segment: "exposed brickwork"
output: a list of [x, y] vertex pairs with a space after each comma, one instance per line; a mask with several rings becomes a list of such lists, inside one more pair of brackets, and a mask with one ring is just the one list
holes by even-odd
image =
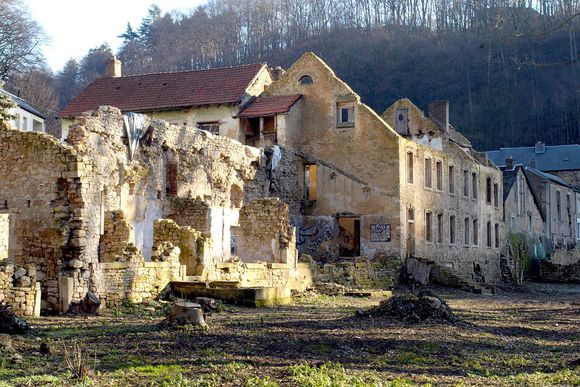
[[16, 266], [12, 264], [2, 264], [0, 267], [0, 303], [10, 304], [16, 314], [24, 316], [39, 316], [40, 308], [39, 302], [40, 284], [36, 282], [36, 269], [35, 265]]
[[114, 262], [118, 261], [118, 257], [122, 256], [127, 247], [130, 236], [130, 228], [122, 211], [111, 211], [104, 214], [104, 232], [100, 240], [100, 262]]
[[174, 212], [167, 217], [175, 221], [178, 225], [191, 227], [198, 231], [209, 232], [211, 228], [210, 211], [209, 205], [198, 197], [194, 199], [184, 198], [175, 198], [170, 201], [171, 207]]
[[255, 262], [270, 262], [289, 263], [296, 260], [295, 233], [295, 228], [290, 226], [288, 205], [277, 198], [263, 198], [251, 200], [240, 210], [239, 227], [237, 238], [237, 254], [242, 261]]
[[143, 257], [138, 253], [133, 254], [131, 258], [126, 262], [115, 262], [103, 263], [99, 265], [102, 280], [99, 292], [102, 299], [106, 302], [107, 306], [117, 305], [126, 300], [133, 302], [141, 302], [144, 300], [155, 298], [172, 280], [183, 280], [185, 273], [185, 267], [179, 263], [179, 249], [174, 249], [166, 258], [164, 262], [144, 262]]

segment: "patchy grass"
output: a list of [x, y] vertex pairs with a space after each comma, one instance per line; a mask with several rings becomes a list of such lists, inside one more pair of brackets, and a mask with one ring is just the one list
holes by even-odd
[[[128, 304], [97, 317], [49, 317], [30, 320], [35, 329], [30, 335], [9, 337], [10, 344], [0, 345], [0, 386], [213, 386], [275, 387], [280, 386], [426, 386], [430, 385], [477, 386], [580, 386], [579, 354], [578, 350], [580, 317], [580, 286], [528, 285], [528, 289], [515, 293], [505, 293], [491, 297], [443, 289], [435, 289], [465, 323], [456, 325], [428, 323], [407, 325], [387, 319], [353, 318], [354, 310], [377, 305], [382, 297], [361, 298], [329, 296], [299, 298], [293, 305], [267, 309], [252, 309], [227, 306], [225, 312], [209, 315], [207, 330], [184, 326], [177, 329], [159, 329], [157, 324], [162, 318], [137, 305]], [[86, 356], [88, 374], [80, 378], [66, 368], [63, 348], [76, 342]], [[41, 355], [38, 348], [43, 341], [51, 346], [51, 354]]]

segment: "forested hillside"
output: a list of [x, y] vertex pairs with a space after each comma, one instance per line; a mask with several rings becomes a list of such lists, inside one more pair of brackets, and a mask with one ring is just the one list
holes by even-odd
[[[189, 14], [162, 14], [157, 6], [152, 6], [140, 25], [119, 32], [125, 42], [117, 54], [123, 63], [123, 75], [168, 71], [175, 71], [258, 62], [287, 67], [305, 51], [312, 51], [321, 57], [379, 114], [397, 98], [408, 97], [424, 110], [431, 100], [446, 99], [450, 100], [452, 124], [467, 134], [477, 148], [488, 149], [511, 145], [529, 145], [538, 140], [553, 144], [580, 142], [580, 55], [577, 42], [580, 38], [580, 0], [574, 0], [324, 0], [213, 0]], [[103, 73], [105, 62], [111, 53], [107, 45], [91, 49], [79, 62], [70, 61], [54, 78], [61, 108], [76, 94]]]

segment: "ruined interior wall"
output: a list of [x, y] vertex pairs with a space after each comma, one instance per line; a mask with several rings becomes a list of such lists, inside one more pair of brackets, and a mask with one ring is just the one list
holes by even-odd
[[102, 279], [101, 284], [103, 285], [99, 291], [99, 295], [102, 301], [108, 306], [120, 305], [126, 300], [137, 303], [144, 300], [153, 299], [158, 296], [171, 281], [178, 280], [183, 280], [185, 277], [185, 267], [179, 263], [179, 250], [176, 249], [165, 257], [166, 261], [152, 262], [145, 262], [143, 258], [140, 254], [135, 254], [128, 262], [116, 262], [100, 263], [98, 266]]
[[[127, 142], [121, 114], [116, 108], [102, 107], [97, 111], [84, 114], [70, 130], [69, 142], [89, 160], [93, 161], [91, 187], [86, 193], [86, 210], [96, 216], [91, 224], [92, 238], [87, 249], [96, 252], [100, 236], [99, 212], [123, 210], [131, 231], [129, 241], [134, 243], [147, 259], [151, 256], [153, 240], [153, 224], [156, 219], [174, 216], [184, 224], [190, 223], [207, 230], [227, 228], [238, 220], [235, 213], [230, 217], [228, 212], [222, 210], [222, 217], [214, 219], [221, 224], [213, 224], [213, 216], [208, 220], [201, 208], [184, 210], [184, 205], [189, 203], [196, 207], [194, 198], [198, 198], [212, 208], [234, 208], [243, 202], [241, 195], [245, 181], [253, 179], [261, 151], [243, 145], [226, 137], [212, 135], [194, 128], [171, 126], [159, 121], [146, 122], [145, 127], [151, 129], [150, 137], [140, 143], [133, 160], [129, 160]], [[229, 252], [229, 244], [221, 249]]]
[[14, 265], [10, 263], [4, 263], [0, 265], [0, 304], [4, 303], [10, 305], [12, 309], [17, 315], [26, 316], [40, 316], [40, 296], [41, 294], [40, 283], [36, 282], [36, 267], [31, 264], [22, 266]]
[[253, 199], [240, 209], [239, 225], [237, 241], [237, 254], [243, 262], [265, 262], [295, 264], [297, 257], [295, 245], [295, 228], [291, 227], [288, 206], [277, 198]]
[[168, 201], [170, 202], [170, 207], [173, 212], [167, 215], [167, 218], [174, 220], [178, 225], [191, 227], [202, 232], [209, 232], [211, 229], [210, 208], [208, 204], [199, 198], [192, 199], [188, 198], [172, 198]]
[[104, 214], [104, 232], [100, 240], [99, 248], [100, 254], [100, 262], [113, 262], [117, 261], [118, 257], [122, 256], [130, 240], [130, 227], [126, 220], [123, 212], [119, 210], [120, 211], [110, 211]]
[[10, 222], [10, 218], [9, 214], [4, 214], [0, 213], [0, 261], [4, 260], [4, 259], [8, 258], [9, 242]]
[[181, 227], [172, 220], [165, 219], [155, 220], [154, 226], [153, 247], [153, 258], [158, 259], [167, 242], [180, 248], [179, 262], [187, 267], [187, 275], [203, 275], [207, 268], [213, 262], [208, 262], [205, 258], [211, 250], [211, 242], [209, 236], [198, 231], [190, 227]]
[[84, 165], [81, 159], [71, 147], [64, 146], [52, 136], [37, 132], [25, 132], [9, 129], [0, 124], [0, 196], [0, 203], [4, 213], [8, 213], [12, 217], [10, 235], [10, 260], [18, 264], [35, 264], [38, 275], [38, 280], [42, 282], [43, 309], [58, 309], [58, 274], [64, 270], [75, 271], [75, 281], [81, 282], [81, 278], [89, 275], [89, 267], [78, 267], [79, 258], [83, 252], [83, 239], [87, 232], [84, 223], [86, 214], [83, 210], [83, 179], [81, 175]]

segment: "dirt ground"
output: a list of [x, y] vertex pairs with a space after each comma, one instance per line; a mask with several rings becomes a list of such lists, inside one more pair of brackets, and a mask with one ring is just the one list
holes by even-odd
[[[580, 285], [528, 284], [520, 289], [501, 290], [497, 296], [484, 296], [442, 288], [431, 289], [445, 300], [462, 322], [452, 324], [425, 322], [414, 325], [406, 325], [388, 318], [354, 318], [356, 309], [376, 306], [385, 297], [378, 294], [370, 298], [314, 295], [297, 298], [292, 305], [267, 309], [255, 309], [225, 306], [227, 310], [207, 316], [208, 329], [187, 326], [174, 329], [160, 329], [157, 325], [162, 319], [160, 313], [135, 305], [108, 310], [101, 316], [51, 317], [29, 320], [35, 331], [25, 336], [0, 335], [0, 386], [76, 385], [83, 386], [151, 385], [176, 386], [364, 386], [452, 385], [481, 386], [507, 385], [520, 386], [580, 386]], [[48, 344], [51, 353], [41, 354], [41, 343]]]

